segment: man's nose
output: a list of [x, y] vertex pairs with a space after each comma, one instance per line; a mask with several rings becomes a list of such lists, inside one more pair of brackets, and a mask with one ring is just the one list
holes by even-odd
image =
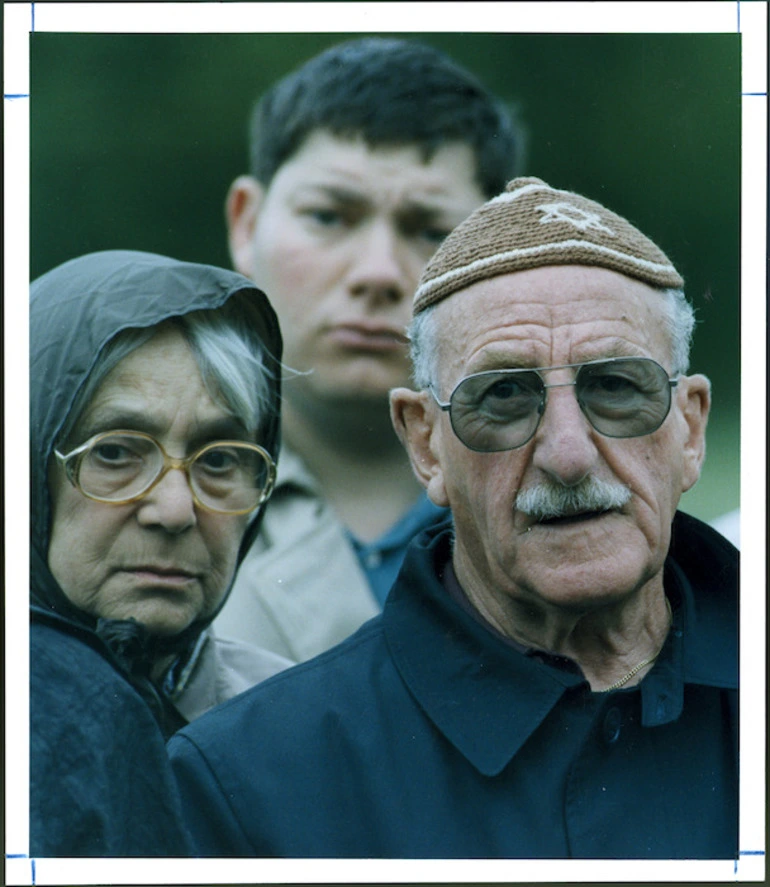
[[533, 465], [566, 487], [576, 485], [592, 472], [596, 465], [598, 453], [593, 437], [592, 427], [580, 408], [573, 385], [547, 388], [545, 409], [534, 438]]
[[392, 224], [385, 220], [373, 220], [361, 229], [360, 235], [351, 246], [353, 251], [349, 277], [350, 292], [355, 296], [368, 298], [376, 301], [399, 302], [406, 297], [410, 297], [422, 269], [409, 256], [408, 247]]
[[195, 504], [191, 487], [185, 472], [180, 469], [170, 469], [145, 497], [139, 503], [140, 507], [137, 513], [138, 521], [144, 526], [159, 526], [171, 534], [180, 534], [196, 524]]

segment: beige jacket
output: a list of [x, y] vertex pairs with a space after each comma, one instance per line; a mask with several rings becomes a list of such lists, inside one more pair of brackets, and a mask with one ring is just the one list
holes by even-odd
[[284, 447], [279, 462], [278, 479], [257, 538], [242, 563], [227, 602], [214, 624], [219, 634], [248, 642], [297, 662], [309, 659], [344, 639], [380, 610], [342, 524], [320, 494], [316, 483], [299, 458]]
[[200, 638], [193, 654], [182, 673], [171, 698], [175, 706], [187, 720], [192, 721], [210, 709], [290, 666], [291, 662], [268, 651], [237, 641], [218, 637], [210, 627]]

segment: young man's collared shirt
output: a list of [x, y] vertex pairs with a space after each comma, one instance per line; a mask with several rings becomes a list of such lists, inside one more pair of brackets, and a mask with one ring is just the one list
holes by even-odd
[[164, 688], [175, 707], [188, 722], [193, 720], [212, 708], [292, 665], [290, 661], [244, 642], [220, 638], [210, 626], [200, 636], [191, 654], [181, 667], [172, 668], [165, 677]]
[[295, 662], [305, 661], [347, 638], [367, 620], [379, 614], [413, 536], [445, 518], [449, 511], [435, 507], [423, 494], [398, 523], [372, 544], [358, 543], [323, 498], [316, 480], [296, 454], [284, 446], [279, 457], [277, 481], [258, 536], [240, 567], [228, 601], [214, 623], [219, 636], [245, 641]]
[[674, 615], [673, 627], [653, 669], [637, 687], [594, 694], [578, 670], [561, 668], [509, 646], [449, 597], [441, 578], [452, 551], [450, 529], [425, 534], [413, 544], [381, 617], [326, 654], [279, 675], [179, 732], [169, 745], [196, 851], [203, 855], [314, 857], [734, 858], [737, 850], [737, 554], [731, 545], [693, 519], [678, 514], [665, 580]]
[[407, 548], [412, 539], [425, 529], [448, 518], [450, 514], [449, 510], [437, 507], [423, 493], [411, 509], [403, 515], [401, 519], [383, 535], [372, 543], [363, 543], [349, 532], [347, 534], [369, 583], [371, 590], [382, 608], [402, 565]]

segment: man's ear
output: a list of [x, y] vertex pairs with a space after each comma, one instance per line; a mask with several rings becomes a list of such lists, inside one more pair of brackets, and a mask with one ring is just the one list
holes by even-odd
[[395, 388], [390, 393], [390, 407], [393, 426], [408, 454], [415, 476], [425, 488], [431, 501], [439, 507], [447, 507], [449, 504], [444, 483], [443, 472], [436, 452], [436, 437], [440, 432], [437, 421], [436, 410], [428, 400], [428, 395], [424, 392], [417, 392], [407, 388]]
[[683, 492], [689, 490], [698, 480], [705, 456], [706, 442], [706, 429], [711, 403], [710, 383], [707, 377], [698, 374], [684, 377], [679, 384], [677, 394], [687, 429], [687, 435], [684, 448]]
[[228, 192], [225, 203], [225, 213], [228, 232], [228, 244], [233, 267], [242, 274], [254, 280], [254, 233], [265, 193], [262, 185], [254, 177], [243, 175], [234, 180]]

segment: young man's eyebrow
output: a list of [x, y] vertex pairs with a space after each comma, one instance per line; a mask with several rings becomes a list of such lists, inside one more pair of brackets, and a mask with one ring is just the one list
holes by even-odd
[[434, 223], [445, 218], [447, 214], [447, 209], [441, 206], [415, 202], [412, 200], [398, 208], [398, 214], [401, 218], [417, 224]]
[[320, 183], [308, 183], [296, 191], [300, 197], [315, 196], [324, 197], [341, 203], [358, 204], [370, 203], [370, 199], [366, 193], [346, 186]]
[[[360, 189], [348, 184], [325, 182], [307, 182], [297, 189], [296, 194], [299, 198], [316, 197], [323, 197], [340, 203], [360, 205], [368, 205], [374, 202], [373, 197], [364, 189]], [[411, 217], [424, 217], [429, 220], [452, 212], [453, 207], [445, 204], [440, 195], [433, 196], [429, 194], [417, 197], [413, 194], [409, 194], [404, 201], [396, 206], [396, 212], [400, 215], [407, 215]]]

